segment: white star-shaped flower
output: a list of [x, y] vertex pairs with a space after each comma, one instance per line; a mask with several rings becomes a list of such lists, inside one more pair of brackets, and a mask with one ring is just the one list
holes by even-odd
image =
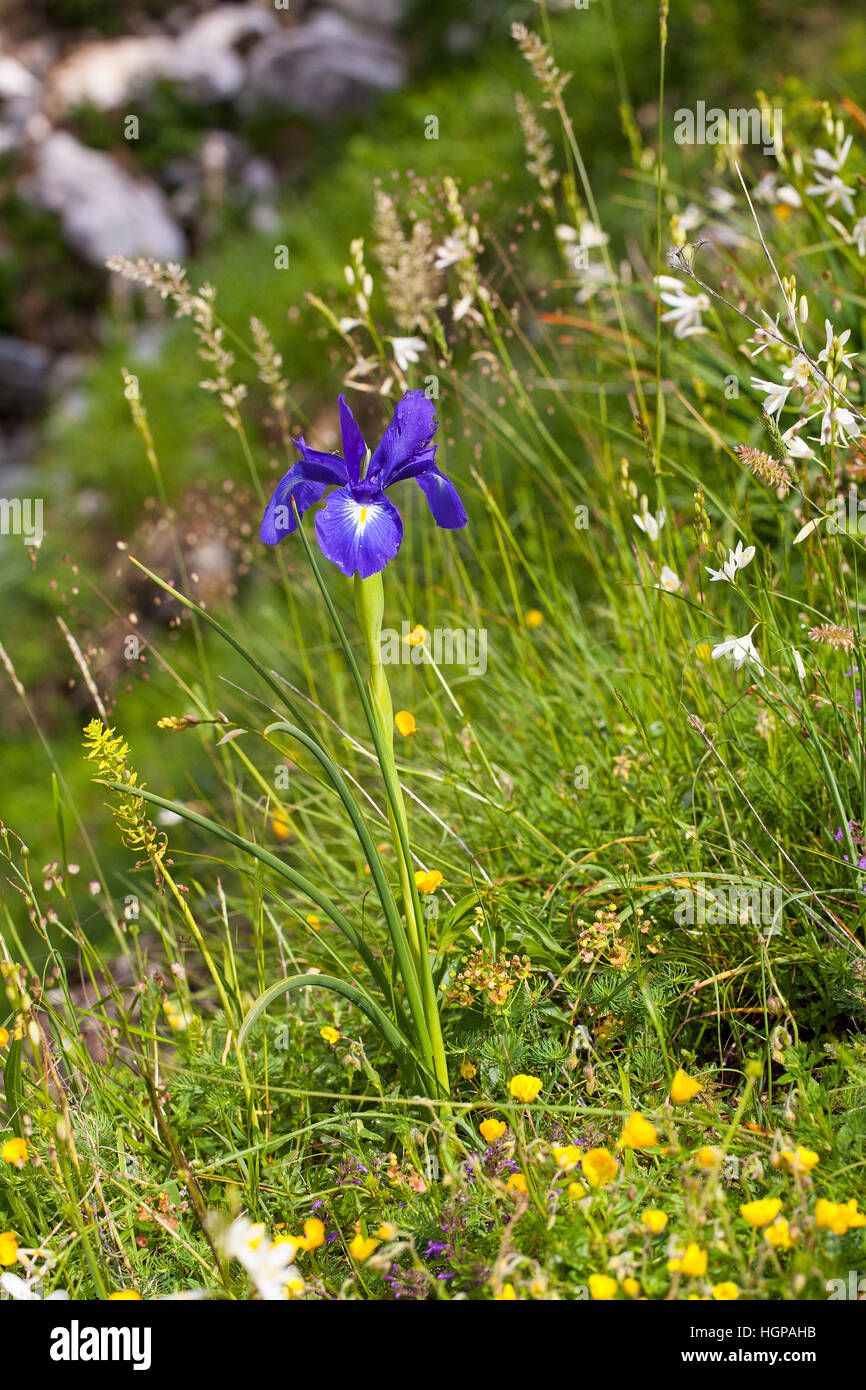
[[849, 216], [853, 216], [855, 211], [853, 200], [854, 189], [845, 183], [841, 176], [837, 173], [828, 176], [818, 171], [815, 176], [816, 182], [806, 187], [806, 193], [811, 196], [825, 198], [825, 207], [829, 209], [839, 202]]
[[843, 447], [847, 445], [850, 437], [859, 437], [861, 430], [861, 424], [857, 417], [849, 410], [843, 407], [828, 405], [822, 417], [821, 436], [821, 443], [827, 445], [834, 436], [836, 444]]
[[668, 565], [663, 565], [660, 571], [659, 580], [655, 587], [669, 593], [674, 593], [678, 592], [681, 586], [681, 581], [675, 572]]
[[638, 528], [645, 533], [652, 542], [657, 542], [659, 534], [665, 523], [666, 517], [666, 510], [661, 508], [655, 516], [647, 511], [637, 514], [633, 514], [633, 519]]
[[237, 1260], [241, 1264], [264, 1301], [281, 1301], [287, 1297], [287, 1289], [303, 1288], [301, 1277], [293, 1262], [297, 1251], [296, 1245], [289, 1239], [270, 1240], [263, 1224], [254, 1224], [244, 1215], [236, 1218], [223, 1234], [222, 1241], [225, 1257]]
[[751, 378], [751, 384], [765, 395], [764, 406], [765, 412], [770, 415], [779, 415], [784, 406], [791, 387], [756, 378]]
[[762, 676], [764, 669], [752, 639], [752, 634], [758, 624], [755, 624], [748, 634], [741, 637], [732, 637], [727, 639], [713, 648], [711, 654], [713, 660], [717, 660], [725, 656], [732, 658], [735, 670], [739, 670], [747, 660], [755, 664]]
[[421, 354], [426, 351], [427, 345], [425, 341], [418, 337], [392, 337], [390, 341], [393, 347], [395, 361], [400, 371], [405, 372], [410, 364], [418, 362]]
[[664, 275], [656, 277], [655, 282], [659, 288], [661, 302], [671, 307], [661, 315], [661, 321], [673, 325], [675, 337], [680, 339], [707, 331], [701, 320], [701, 314], [706, 312], [711, 308], [709, 298], [704, 292], [690, 293], [679, 280], [674, 277]]

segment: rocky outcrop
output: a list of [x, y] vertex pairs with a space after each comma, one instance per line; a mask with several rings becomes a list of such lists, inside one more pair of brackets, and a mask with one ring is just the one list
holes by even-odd
[[299, 114], [324, 117], [361, 109], [373, 94], [397, 89], [406, 78], [406, 66], [400, 47], [384, 32], [359, 26], [343, 14], [324, 9], [305, 23], [285, 30], [256, 47], [251, 56], [250, 81], [243, 94], [244, 106], [268, 102]]
[[133, 175], [110, 154], [88, 148], [66, 131], [54, 130], [36, 149], [33, 170], [21, 187], [35, 204], [55, 212], [60, 218], [66, 241], [85, 259], [100, 266], [110, 254], [149, 256], [162, 261], [182, 259], [186, 239], [171, 217], [163, 193], [152, 181]]
[[280, 27], [276, 11], [253, 4], [224, 4], [198, 17], [177, 35], [159, 34], [87, 43], [73, 50], [52, 74], [48, 91], [59, 113], [86, 104], [105, 110], [117, 110], [161, 81], [174, 82], [196, 98], [230, 100], [238, 96], [248, 79], [248, 65], [241, 49], [277, 32]]

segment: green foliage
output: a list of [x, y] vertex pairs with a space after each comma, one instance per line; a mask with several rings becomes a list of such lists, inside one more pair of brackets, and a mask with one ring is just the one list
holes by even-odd
[[[862, 540], [826, 526], [838, 476], [857, 476], [857, 442], [824, 440], [770, 487], [734, 446], [766, 447], [760, 397], [748, 375], [780, 376], [789, 348], [752, 356], [740, 317], [788, 312], [761, 252], [728, 147], [655, 156], [650, 132], [594, 150], [600, 121], [605, 5], [554, 25], [560, 67], [581, 66], [577, 123], [513, 53], [466, 75], [461, 120], [475, 122], [476, 141], [419, 142], [425, 113], [453, 106], [453, 84], [439, 73], [392, 104], [286, 207], [291, 268], [274, 271], [271, 238], [240, 237], [209, 250], [190, 281], [215, 280], [219, 321], [188, 288], [168, 295], [185, 312], [151, 362], [129, 342], [148, 310], [125, 305], [92, 375], [85, 421], [55, 420], [45, 475], [75, 569], [50, 534], [33, 570], [19, 553], [8, 590], [37, 617], [8, 659], [56, 772], [40, 774], [24, 737], [9, 761], [23, 841], [3, 825], [6, 1067], [0, 1188], [10, 1230], [35, 1250], [55, 1231], [40, 1277], [82, 1298], [133, 1285], [149, 1297], [193, 1287], [240, 1299], [264, 1290], [256, 1253], [278, 1229], [295, 1238], [297, 1269], [284, 1283], [312, 1299], [599, 1297], [681, 1299], [733, 1282], [746, 1299], [815, 1299], [862, 1258], [864, 1097], [863, 720], [855, 693]], [[254, 543], [262, 499], [292, 456], [281, 414], [326, 448], [333, 417], [321, 404], [344, 383], [375, 438], [395, 396], [437, 375], [440, 449], [471, 516], [465, 533], [437, 532], [418, 499], [401, 494], [406, 539], [378, 594], [316, 572], [310, 526], [269, 553]], [[864, 322], [857, 247], [806, 190], [814, 140], [829, 139], [828, 114], [791, 89], [785, 156], [803, 206], [783, 216], [772, 200], [756, 207], [771, 250], [810, 306], [797, 323], [816, 357], [825, 316], [861, 350]], [[463, 248], [423, 301], [431, 318], [420, 363], [398, 361], [393, 292], [369, 227], [371, 177], [384, 174], [384, 151], [416, 176], [392, 183], [405, 227], [414, 212]], [[689, 203], [716, 219], [710, 187], [732, 193], [724, 264], [710, 250], [674, 263], [684, 293], [706, 293], [700, 334], [678, 337], [659, 319], [652, 278], [661, 239], [682, 242]], [[490, 642], [483, 676], [451, 664], [376, 662], [378, 600], [392, 626], [484, 630]], [[517, 72], [563, 155], [557, 184], [536, 191], [525, 172], [487, 188], [490, 170], [523, 168], [510, 90]], [[226, 524], [243, 533], [229, 577], [206, 593], [188, 500], [197, 478], [208, 486], [207, 538], [219, 533], [225, 487], [249, 492]], [[608, 281], [581, 281], [556, 228], [587, 226], [593, 189], [579, 175], [583, 157], [608, 191], [598, 218], [611, 246], [593, 248]], [[90, 725], [102, 618], [113, 642], [137, 634], [147, 661], [119, 678]], [[38, 688], [51, 662], [76, 680], [75, 744], [84, 725], [99, 792], [64, 743], [57, 691]], [[695, 72], [715, 54], [734, 80], [750, 28], [706, 14]], [[250, 312], [271, 324], [288, 387], [268, 379]], [[82, 487], [111, 495], [96, 525], [73, 510]], [[739, 541], [756, 549], [732, 578], [707, 579]], [[657, 20], [648, 8], [622, 38], [631, 61]], [[418, 722], [393, 750], [388, 699]], [[342, 272], [348, 260], [374, 277], [362, 303]], [[228, 386], [199, 392], [221, 343]], [[416, 867], [442, 876], [421, 903], [409, 873]], [[675, 83], [686, 31], [675, 16], [670, 39]], [[765, 166], [742, 150], [737, 159], [752, 190]], [[807, 405], [795, 388], [772, 442]], [[669, 1224], [654, 1234], [641, 1214], [661, 1208]], [[634, 94], [649, 95], [658, 74], [639, 71]], [[748, 1221], [754, 1201], [773, 1208], [765, 1226]], [[627, 158], [628, 178], [609, 195], [614, 165]], [[241, 1243], [247, 1214], [269, 1233]], [[751, 625], [755, 649], [729, 646]]]

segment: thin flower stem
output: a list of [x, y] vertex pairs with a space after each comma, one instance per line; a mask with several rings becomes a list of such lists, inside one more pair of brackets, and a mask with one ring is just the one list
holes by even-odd
[[374, 716], [379, 726], [380, 740], [378, 751], [383, 773], [394, 789], [388, 803], [388, 818], [397, 859], [410, 947], [420, 984], [436, 1079], [444, 1094], [448, 1094], [448, 1075], [435, 986], [432, 975], [424, 920], [407, 851], [409, 840], [408, 820], [397, 771], [393, 747], [393, 709], [389, 685], [381, 654], [381, 635], [384, 610], [384, 593], [381, 571], [367, 578], [355, 577], [356, 610], [365, 641], [369, 667], [369, 694]]

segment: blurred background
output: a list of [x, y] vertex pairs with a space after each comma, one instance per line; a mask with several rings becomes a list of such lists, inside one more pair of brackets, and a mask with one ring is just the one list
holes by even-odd
[[[123, 395], [122, 366], [138, 376], [160, 452], [172, 517], [209, 603], [235, 602], [254, 614], [258, 515], [246, 468], [214, 398], [197, 388], [202, 374], [187, 326], [103, 268], [109, 253], [183, 262], [193, 284], [214, 283], [221, 317], [242, 331], [253, 314], [268, 322], [291, 387], [291, 420], [325, 445], [333, 435], [333, 399], [342, 371], [320, 314], [309, 311], [308, 292], [332, 302], [354, 237], [369, 236], [375, 187], [451, 174], [507, 237], [521, 203], [533, 196], [513, 94], [528, 85], [526, 67], [509, 36], [511, 22], [543, 23], [537, 4], [490, 0], [267, 0], [176, 4], [171, 0], [0, 0], [0, 497], [44, 498], [46, 535], [37, 555], [14, 536], [0, 536], [0, 642], [3, 648], [0, 818], [16, 828], [42, 863], [56, 855], [51, 766], [96, 818], [101, 814], [80, 756], [81, 726], [94, 710], [68, 637], [85, 653], [107, 707], [131, 741], [147, 775], [165, 759], [151, 739], [166, 698], [150, 694], [148, 663], [127, 660], [123, 643], [131, 630], [159, 629], [169, 642], [172, 616], [150, 607], [120, 558], [119, 544], [167, 573], [171, 543], [155, 484]], [[866, 107], [866, 13], [860, 0], [794, 6], [789, 0], [672, 0], [666, 105], [748, 106], [756, 88], [808, 100], [850, 96]], [[563, 0], [547, 6], [558, 62], [575, 73], [567, 100], [608, 232], [628, 246], [630, 206], [621, 171], [630, 159], [619, 111], [626, 91], [646, 145], [654, 144], [658, 74], [658, 6], [651, 0], [591, 0], [586, 11]], [[251, 441], [265, 477], [272, 448], [266, 410], [250, 410]], [[542, 255], [523, 269], [533, 289], [551, 268]], [[426, 138], [431, 115], [438, 120], [438, 139]]]

